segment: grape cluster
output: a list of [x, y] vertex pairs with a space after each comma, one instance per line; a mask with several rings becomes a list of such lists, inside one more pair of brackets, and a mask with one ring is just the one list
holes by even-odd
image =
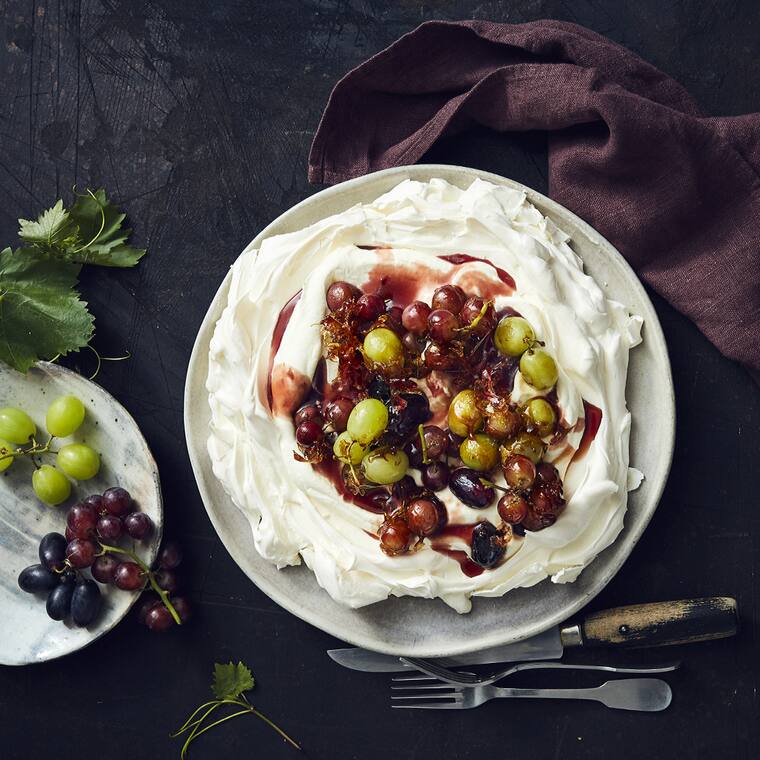
[[[497, 490], [504, 492], [497, 508], [503, 524], [479, 523], [474, 530], [471, 543], [473, 561], [487, 568], [499, 562], [513, 533], [539, 530], [553, 523], [564, 506], [562, 484], [556, 469], [542, 461], [549, 441], [562, 434], [552, 393], [559, 376], [558, 366], [527, 320], [512, 310], [497, 315], [493, 302], [448, 283], [436, 289], [429, 304], [418, 300], [402, 308], [392, 302], [386, 288], [367, 294], [348, 282], [335, 282], [326, 290], [328, 313], [321, 323], [324, 356], [338, 363], [336, 378], [296, 412], [294, 419], [298, 457], [312, 463], [336, 459], [348, 492], [363, 494], [384, 487], [393, 489], [379, 534], [381, 549], [391, 556], [411, 551], [421, 539], [433, 536], [446, 524], [446, 509], [434, 494], [448, 487], [461, 502], [479, 510], [493, 505]], [[445, 427], [426, 424], [432, 416], [429, 402], [417, 381], [435, 372], [458, 391], [450, 401]], [[518, 371], [537, 394], [519, 408], [510, 401], [514, 377]], [[507, 488], [492, 483], [493, 472], [502, 472]], [[408, 475], [411, 468], [420, 470], [421, 487]]]
[[[55, 438], [65, 438], [76, 432], [84, 422], [85, 408], [81, 400], [72, 395], [65, 395], [54, 400], [47, 409], [45, 425], [48, 433], [48, 440], [44, 445], [36, 441], [37, 427], [29, 415], [21, 409], [10, 407], [0, 408], [0, 472], [7, 470], [17, 458], [30, 457], [35, 463], [35, 469], [32, 475], [33, 490], [41, 501], [52, 506], [60, 504], [68, 499], [71, 493], [71, 478], [80, 481], [88, 480], [96, 476], [100, 468], [100, 456], [94, 449], [83, 443], [71, 443], [64, 445], [56, 452], [52, 451], [51, 446]], [[48, 464], [37, 464], [36, 459], [44, 455], [56, 453], [56, 466]]]

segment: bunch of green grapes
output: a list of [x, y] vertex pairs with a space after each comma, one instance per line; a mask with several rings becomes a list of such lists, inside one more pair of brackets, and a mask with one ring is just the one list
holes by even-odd
[[[64, 445], [56, 451], [51, 447], [55, 438], [65, 438], [76, 432], [84, 422], [85, 408], [81, 400], [72, 395], [65, 395], [54, 400], [47, 409], [45, 425], [49, 438], [45, 444], [41, 444], [36, 440], [37, 428], [30, 416], [21, 409], [10, 407], [0, 408], [0, 472], [7, 470], [15, 460], [24, 457], [30, 457], [36, 467], [32, 475], [33, 490], [41, 501], [52, 506], [60, 504], [69, 498], [71, 491], [71, 483], [68, 478], [79, 480], [89, 480], [97, 474], [100, 468], [100, 458], [98, 453], [88, 445], [81, 443], [71, 443]], [[57, 467], [50, 464], [39, 463], [38, 459], [47, 454], [55, 454]]]

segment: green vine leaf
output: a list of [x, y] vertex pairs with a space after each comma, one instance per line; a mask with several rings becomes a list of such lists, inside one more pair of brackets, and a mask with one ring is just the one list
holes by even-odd
[[72, 244], [76, 241], [77, 227], [76, 223], [72, 221], [70, 213], [64, 209], [62, 200], [58, 200], [53, 207], [41, 213], [36, 221], [22, 219], [18, 220], [20, 227], [18, 233], [19, 238], [28, 243], [39, 245], [47, 249], [56, 246], [64, 246]]
[[240, 661], [236, 665], [231, 662], [227, 664], [215, 664], [212, 684], [211, 688], [214, 695], [217, 699], [235, 699], [254, 687], [254, 679], [250, 669]]

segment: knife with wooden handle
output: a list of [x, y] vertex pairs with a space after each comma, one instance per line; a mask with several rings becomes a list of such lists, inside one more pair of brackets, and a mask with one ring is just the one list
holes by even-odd
[[[731, 637], [737, 633], [739, 620], [736, 601], [729, 597], [711, 597], [625, 606], [589, 614], [577, 622], [552, 628], [528, 639], [463, 655], [434, 660], [447, 667], [561, 658], [566, 647], [655, 647]], [[360, 648], [328, 649], [328, 656], [345, 667], [366, 672], [391, 672], [404, 670], [408, 667], [401, 663], [398, 656], [379, 653]]]

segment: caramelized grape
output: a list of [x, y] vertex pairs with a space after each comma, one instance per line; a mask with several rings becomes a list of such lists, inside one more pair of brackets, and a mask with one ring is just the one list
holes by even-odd
[[322, 427], [313, 420], [306, 420], [297, 427], [295, 434], [297, 443], [303, 446], [310, 446], [316, 443], [322, 439], [323, 435]]
[[419, 425], [429, 420], [431, 413], [428, 398], [422, 393], [400, 393], [393, 396], [389, 405], [389, 420], [387, 426], [388, 431], [405, 439], [418, 429]]
[[461, 501], [471, 507], [481, 509], [490, 505], [496, 496], [493, 488], [484, 484], [480, 473], [468, 468], [463, 467], [454, 470], [450, 477], [449, 486], [453, 494]]
[[443, 462], [433, 462], [422, 467], [422, 482], [425, 487], [434, 492], [443, 490], [448, 485], [450, 474], [449, 468], [447, 464]]
[[433, 310], [445, 310], [456, 314], [460, 312], [464, 304], [464, 298], [461, 289], [453, 285], [448, 284], [440, 287], [435, 290], [431, 301]]
[[312, 420], [321, 425], [321, 413], [318, 405], [315, 401], [304, 405], [294, 414], [294, 422], [297, 427], [305, 421]]
[[551, 526], [556, 522], [556, 515], [549, 513], [542, 515], [537, 514], [533, 509], [529, 509], [525, 517], [522, 522], [523, 527], [529, 531], [536, 532]]
[[498, 439], [513, 438], [518, 433], [522, 424], [522, 420], [520, 414], [510, 409], [498, 409], [488, 415], [485, 422], [485, 432], [495, 438]]
[[514, 454], [518, 454], [526, 457], [536, 464], [542, 459], [545, 449], [544, 444], [540, 437], [529, 433], [521, 433], [515, 440], [501, 447], [500, 452], [502, 460], [502, 464], [505, 464], [508, 457]]
[[489, 568], [497, 564], [504, 557], [506, 543], [505, 538], [491, 522], [481, 522], [473, 528], [471, 543], [471, 556], [473, 561], [482, 567]]
[[446, 513], [443, 504], [435, 497], [416, 499], [409, 503], [406, 514], [406, 521], [409, 529], [419, 537], [428, 537], [439, 531], [445, 521]]
[[445, 347], [437, 343], [432, 343], [427, 346], [424, 354], [425, 364], [428, 369], [433, 370], [443, 371], [455, 369], [460, 362], [460, 358], [451, 352]]
[[528, 503], [522, 495], [515, 493], [507, 493], [498, 501], [498, 512], [501, 518], [506, 522], [510, 524], [518, 524], [522, 522], [527, 514], [528, 510]]
[[536, 472], [537, 472], [536, 479], [539, 484], [557, 483], [559, 485], [560, 491], [562, 486], [559, 474], [555, 466], [547, 462], [543, 462], [537, 465]]
[[505, 316], [499, 322], [494, 333], [494, 344], [500, 353], [507, 356], [522, 356], [535, 341], [535, 334], [531, 326], [524, 318], [517, 316]]
[[406, 332], [402, 338], [402, 343], [404, 347], [411, 355], [416, 356], [421, 355], [425, 347], [425, 343], [424, 339], [417, 337], [413, 332]]
[[437, 426], [431, 425], [423, 427], [423, 435], [425, 446], [425, 451], [428, 459], [433, 460], [438, 459], [446, 453], [449, 443], [449, 439], [446, 431]]
[[402, 317], [403, 309], [399, 306], [393, 305], [388, 308], [386, 312], [388, 320], [388, 326], [394, 331], [398, 333], [402, 332]]
[[520, 371], [525, 381], [530, 385], [538, 390], [548, 390], [554, 386], [558, 378], [558, 370], [554, 359], [544, 350], [539, 348], [530, 350], [523, 354], [520, 360]]
[[531, 487], [535, 479], [536, 473], [535, 466], [532, 461], [525, 456], [519, 455], [512, 455], [508, 457], [503, 466], [505, 479], [508, 485], [517, 490], [526, 490]]
[[533, 398], [527, 405], [526, 410], [526, 414], [538, 432], [542, 436], [547, 436], [553, 432], [556, 420], [556, 415], [553, 406], [544, 398]]
[[402, 326], [411, 333], [418, 336], [424, 335], [427, 330], [428, 318], [432, 309], [427, 304], [421, 301], [415, 301], [408, 305], [402, 312]]
[[379, 295], [373, 294], [364, 294], [358, 299], [357, 306], [357, 314], [360, 320], [371, 321], [376, 319], [385, 312], [385, 301]]
[[475, 335], [483, 336], [490, 332], [494, 327], [496, 319], [493, 303], [488, 303], [486, 299], [476, 296], [468, 299], [464, 304], [460, 314], [460, 319], [463, 326], [470, 327], [472, 331]]
[[328, 307], [332, 312], [344, 306], [349, 302], [355, 300], [359, 297], [360, 293], [359, 289], [353, 285], [344, 281], [340, 281], [332, 284], [327, 290], [326, 299]]
[[459, 450], [461, 459], [464, 465], [480, 472], [486, 472], [494, 468], [499, 460], [498, 446], [495, 440], [489, 436], [484, 434], [475, 434], [466, 438], [462, 443]]
[[475, 391], [467, 389], [458, 393], [451, 402], [448, 412], [448, 421], [449, 427], [456, 435], [467, 436], [480, 429], [483, 423], [483, 417], [478, 407]]
[[350, 413], [347, 423], [347, 431], [352, 439], [362, 444], [368, 444], [380, 437], [387, 427], [389, 419], [388, 407], [377, 399], [369, 398], [358, 403]]
[[401, 341], [396, 333], [386, 327], [380, 327], [370, 331], [365, 337], [363, 344], [364, 353], [369, 360], [384, 367], [389, 368], [403, 363], [403, 347]]
[[428, 318], [428, 330], [431, 340], [442, 343], [448, 343], [456, 337], [457, 331], [461, 325], [459, 320], [455, 314], [450, 311], [441, 309], [438, 309], [431, 312]]
[[383, 485], [395, 483], [403, 477], [409, 468], [409, 461], [406, 453], [400, 450], [380, 450], [367, 454], [362, 461], [362, 469], [366, 478], [371, 482]]
[[338, 435], [333, 445], [333, 452], [336, 458], [340, 461], [349, 464], [360, 464], [367, 452], [368, 447], [353, 440], [348, 432], [343, 432]]
[[349, 416], [354, 407], [354, 402], [345, 397], [339, 397], [328, 403], [325, 409], [325, 417], [332, 425], [335, 431], [340, 433], [346, 430]]
[[454, 433], [453, 431], [449, 430], [448, 433], [448, 439], [447, 456], [458, 459], [459, 457], [459, 449], [464, 438]]
[[398, 517], [391, 519], [382, 525], [379, 531], [379, 536], [381, 548], [385, 553], [392, 556], [404, 553], [408, 551], [414, 541], [414, 535], [404, 521]]

